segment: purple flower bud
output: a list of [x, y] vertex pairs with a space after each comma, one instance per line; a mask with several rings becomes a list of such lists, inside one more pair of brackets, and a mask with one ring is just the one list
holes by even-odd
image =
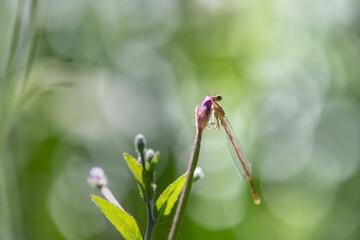
[[99, 167], [93, 167], [90, 171], [90, 175], [88, 178], [88, 183], [92, 186], [98, 188], [102, 188], [103, 186], [107, 186], [108, 181], [103, 169]]
[[135, 138], [135, 147], [137, 152], [138, 150], [138, 153], [142, 153], [146, 147], [146, 141], [145, 137], [141, 134], [138, 134]]
[[198, 106], [196, 110], [197, 121], [197, 125], [199, 130], [203, 130], [207, 125], [211, 114], [212, 98], [209, 96], [205, 97], [199, 112]]
[[151, 161], [155, 156], [155, 151], [152, 149], [148, 149], [146, 152], [146, 158], [148, 162], [152, 162]]

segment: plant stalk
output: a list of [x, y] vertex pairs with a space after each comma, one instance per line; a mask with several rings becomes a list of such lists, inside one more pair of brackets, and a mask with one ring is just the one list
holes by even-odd
[[1, 212], [0, 219], [0, 223], [2, 227], [2, 231], [0, 231], [0, 238], [5, 240], [9, 240], [14, 239], [13, 236], [13, 230], [11, 212], [11, 204], [9, 192], [10, 192], [9, 187], [7, 176], [5, 157], [4, 148], [2, 143], [0, 143], [0, 188], [2, 189], [0, 192], [0, 208]]
[[[151, 240], [152, 238], [153, 232], [156, 222], [153, 215], [153, 205], [154, 207], [153, 200], [154, 202], [153, 198], [149, 199], [146, 199], [146, 196], [144, 199], [147, 206], [148, 218], [148, 223], [146, 231], [146, 235], [145, 239], [147, 240]], [[146, 163], [145, 158], [144, 151], [140, 151], [140, 158], [141, 164], [146, 174], [147, 179], [148, 177], [148, 181], [150, 184], [151, 185], [146, 187], [150, 187], [152, 190], [152, 185], [151, 187], [152, 182], [149, 174], [146, 168]]]
[[148, 224], [146, 232], [146, 240], [151, 240], [152, 238], [153, 231], [156, 223], [153, 214], [153, 204], [149, 201], [147, 201], [148, 215]]
[[175, 240], [178, 234], [181, 224], [185, 211], [186, 206], [190, 195], [193, 179], [194, 172], [198, 161], [201, 143], [202, 133], [202, 129], [198, 127], [197, 130], [195, 139], [192, 151], [190, 158], [188, 167], [187, 171], [187, 175], [185, 184], [181, 194], [177, 208], [172, 225], [168, 238], [168, 240]]

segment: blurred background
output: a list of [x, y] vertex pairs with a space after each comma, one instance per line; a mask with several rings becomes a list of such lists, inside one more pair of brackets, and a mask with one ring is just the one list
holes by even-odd
[[[255, 183], [262, 199], [260, 206], [253, 205], [248, 183], [240, 179], [232, 165], [223, 131], [205, 131], [199, 163], [207, 176], [194, 185], [179, 239], [297, 239], [360, 239], [360, 151], [360, 2], [355, 0], [312, 1], [258, 0], [79, 0], [75, 1], [35, 0], [0, 0], [0, 240], [25, 239], [121, 239], [120, 235], [90, 200], [89, 194], [101, 194], [86, 183], [91, 166], [101, 166], [108, 176], [111, 190], [125, 209], [136, 218], [142, 227], [146, 228], [146, 208], [139, 196], [137, 186], [122, 156], [123, 151], [135, 156], [134, 137], [139, 133], [145, 134], [149, 148], [161, 151], [157, 172], [158, 193], [185, 171], [195, 135], [195, 107], [208, 95], [220, 94], [224, 97], [221, 103], [252, 164]], [[171, 223], [171, 217], [155, 229], [154, 239], [166, 239]]]

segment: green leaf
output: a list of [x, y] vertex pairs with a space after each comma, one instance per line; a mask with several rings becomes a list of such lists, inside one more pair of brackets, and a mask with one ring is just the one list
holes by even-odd
[[109, 221], [113, 224], [126, 240], [142, 240], [143, 238], [139, 227], [136, 221], [131, 215], [117, 207], [105, 200], [97, 196], [91, 195], [92, 200], [96, 203], [105, 215]]
[[154, 177], [154, 173], [156, 165], [158, 161], [159, 151], [157, 151], [154, 157], [151, 161], [150, 164], [149, 164], [147, 169], [152, 181], [153, 181]]
[[148, 179], [147, 173], [143, 168], [140, 163], [136, 161], [133, 157], [126, 153], [123, 153], [124, 156], [126, 161], [127, 161], [128, 165], [136, 179], [137, 180], [140, 191], [141, 196], [146, 200], [151, 200], [153, 196], [153, 191], [152, 187], [149, 182], [149, 177]]
[[176, 202], [185, 183], [186, 178], [186, 174], [185, 174], [180, 177], [173, 183], [167, 187], [157, 200], [155, 206], [154, 216], [157, 222], [159, 223], [163, 221], [170, 213], [175, 203]]

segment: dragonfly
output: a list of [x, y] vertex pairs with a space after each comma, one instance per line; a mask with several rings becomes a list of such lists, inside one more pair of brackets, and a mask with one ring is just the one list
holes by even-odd
[[222, 96], [219, 95], [211, 97], [212, 101], [212, 109], [213, 117], [215, 117], [217, 124], [214, 123], [214, 121], [210, 121], [211, 129], [215, 128], [219, 130], [220, 126], [219, 125], [219, 120], [226, 133], [227, 139], [228, 147], [233, 163], [242, 179], [247, 178], [250, 184], [251, 191], [253, 199], [255, 204], [260, 204], [261, 200], [258, 195], [252, 178], [252, 172], [251, 165], [242, 146], [240, 144], [235, 135], [234, 131], [231, 126], [229, 121], [225, 115], [225, 112], [221, 105], [218, 102], [222, 100]]

